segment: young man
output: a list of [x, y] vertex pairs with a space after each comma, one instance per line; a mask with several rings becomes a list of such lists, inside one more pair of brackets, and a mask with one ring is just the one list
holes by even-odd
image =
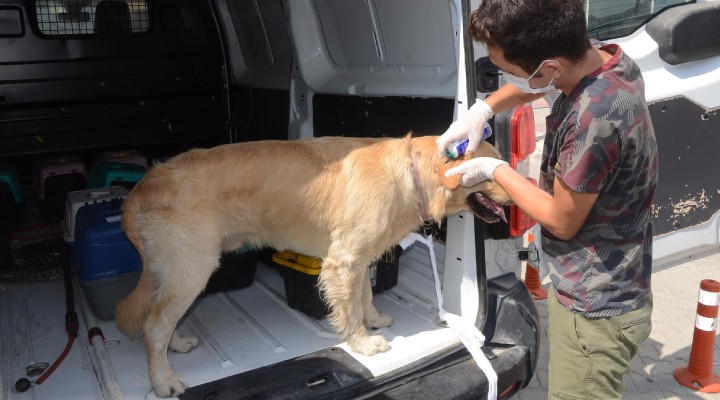
[[492, 178], [505, 189], [518, 206], [540, 224], [543, 254], [541, 260], [550, 273], [553, 291], [548, 300], [550, 357], [548, 398], [571, 399], [621, 399], [624, 390], [623, 377], [630, 369], [630, 361], [650, 332], [652, 303], [650, 286], [652, 239], [651, 206], [657, 183], [657, 151], [655, 138], [644, 96], [644, 83], [638, 67], [618, 46], [590, 42], [581, 0], [484, 0], [468, 19], [471, 37], [487, 46], [490, 59], [501, 71], [509, 83], [484, 100], [479, 100], [438, 139], [438, 149], [441, 153], [450, 141], [470, 137], [469, 151], [476, 149], [483, 123], [495, 113], [539, 98], [547, 93], [561, 91], [547, 120], [539, 187], [533, 185], [502, 161], [488, 158], [476, 158], [448, 171], [447, 176], [462, 174], [461, 184], [468, 185]]

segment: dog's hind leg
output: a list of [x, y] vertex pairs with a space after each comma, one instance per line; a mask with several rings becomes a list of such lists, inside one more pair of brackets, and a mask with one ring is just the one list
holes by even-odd
[[176, 326], [178, 322], [207, 284], [210, 276], [218, 264], [218, 257], [182, 254], [182, 252], [177, 252], [165, 260], [173, 267], [169, 267], [164, 271], [162, 284], [143, 328], [147, 352], [149, 376], [156, 395], [160, 397], [176, 396], [184, 392], [187, 386], [170, 368], [167, 353], [168, 348], [174, 351], [187, 352], [197, 346], [198, 339], [193, 337], [181, 337], [176, 331]]
[[199, 338], [192, 336], [180, 336], [176, 329], [174, 331], [169, 344], [168, 349], [174, 352], [181, 353], [186, 353], [196, 348], [199, 343]]
[[319, 278], [320, 288], [324, 298], [331, 310], [329, 320], [347, 342], [352, 350], [365, 355], [371, 355], [389, 350], [390, 347], [385, 338], [379, 335], [370, 336], [363, 323], [363, 292], [366, 279], [369, 287], [369, 277], [366, 269], [370, 261], [362, 258], [353, 256], [353, 251], [347, 250], [333, 251], [333, 248], [346, 249], [346, 246], [332, 246], [328, 255], [323, 261]]
[[378, 312], [372, 301], [373, 299], [372, 288], [370, 280], [369, 271], [368, 272], [363, 280], [362, 298], [363, 310], [363, 323], [368, 328], [380, 328], [390, 326], [393, 321], [392, 317], [390, 314]]

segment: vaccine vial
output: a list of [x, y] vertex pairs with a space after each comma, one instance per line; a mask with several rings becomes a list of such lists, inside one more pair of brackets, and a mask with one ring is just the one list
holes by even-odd
[[[451, 159], [455, 159], [464, 155], [466, 151], [469, 142], [468, 138], [455, 141], [451, 142], [446, 149], [445, 153], [447, 157]], [[492, 135], [492, 130], [489, 124], [485, 123], [483, 127], [483, 131], [481, 137], [481, 141], [484, 141]]]

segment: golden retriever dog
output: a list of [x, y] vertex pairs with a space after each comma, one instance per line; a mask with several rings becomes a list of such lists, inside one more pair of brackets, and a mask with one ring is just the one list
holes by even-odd
[[[459, 176], [445, 179], [444, 172], [463, 160], [448, 160], [437, 156], [436, 137], [407, 137], [401, 138], [360, 138], [328, 137], [288, 141], [248, 142], [188, 151], [152, 168], [123, 203], [122, 227], [142, 257], [143, 269], [138, 285], [130, 295], [119, 302], [116, 311], [116, 324], [128, 336], [144, 335], [150, 380], [156, 394], [163, 397], [180, 395], [187, 385], [171, 371], [166, 351], [187, 352], [198, 346], [198, 338], [179, 336], [175, 326], [205, 287], [212, 273], [218, 266], [221, 253], [247, 245], [293, 251], [322, 259], [318, 288], [330, 310], [329, 320], [352, 350], [367, 356], [390, 349], [388, 342], [380, 335], [371, 336], [365, 327], [386, 327], [392, 323], [392, 316], [377, 311], [373, 305], [368, 266], [407, 235], [427, 221], [441, 222], [443, 217], [468, 209], [487, 222], [495, 222], [504, 217], [498, 204], [510, 204], [508, 195], [493, 181], [484, 181], [473, 187], [459, 187]], [[500, 157], [492, 144], [482, 143], [473, 156]]]

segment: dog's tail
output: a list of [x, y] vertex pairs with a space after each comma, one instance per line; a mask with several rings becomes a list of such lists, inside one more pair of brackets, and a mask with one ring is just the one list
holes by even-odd
[[143, 244], [137, 226], [137, 218], [140, 208], [138, 192], [142, 191], [143, 182], [141, 181], [126, 198], [122, 205], [121, 224], [123, 230], [132, 244], [133, 244], [142, 258], [143, 254]]
[[[121, 332], [131, 337], [135, 337], [140, 336], [144, 322], [149, 312], [156, 285], [152, 273], [144, 265], [137, 285], [133, 291], [126, 297], [117, 303], [115, 317], [116, 324]], [[132, 192], [123, 205], [123, 210], [121, 219], [122, 227], [127, 236], [131, 242], [137, 249], [144, 264], [144, 255], [142, 239], [137, 229], [136, 217], [139, 211], [138, 196], [133, 196]]]
[[150, 272], [144, 269], [136, 287], [128, 296], [118, 302], [115, 313], [115, 321], [117, 326], [121, 332], [130, 337], [137, 337], [142, 334], [143, 326], [150, 309], [151, 301], [155, 291], [153, 279]]

